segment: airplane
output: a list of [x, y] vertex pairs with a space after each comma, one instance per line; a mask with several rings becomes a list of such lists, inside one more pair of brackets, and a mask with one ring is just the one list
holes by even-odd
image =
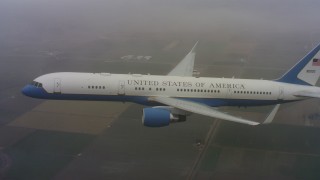
[[159, 127], [168, 126], [170, 123], [186, 121], [186, 117], [194, 113], [218, 119], [251, 125], [257, 125], [261, 123], [232, 115], [218, 110], [217, 107], [224, 106], [251, 106], [276, 105], [261, 124], [268, 124], [272, 122], [281, 104], [296, 101], [304, 100], [310, 98], [320, 98], [320, 88], [315, 86], [320, 76], [320, 43], [281, 77], [274, 80], [223, 78], [199, 77], [194, 77], [194, 67], [196, 43], [189, 53], [166, 75], [119, 74], [103, 73], [92, 73], [62, 72], [46, 74], [36, 78], [22, 89], [22, 93], [27, 96], [35, 98], [55, 100], [74, 100], [97, 101], [114, 101], [138, 103], [149, 107], [143, 107], [142, 124], [148, 127]]

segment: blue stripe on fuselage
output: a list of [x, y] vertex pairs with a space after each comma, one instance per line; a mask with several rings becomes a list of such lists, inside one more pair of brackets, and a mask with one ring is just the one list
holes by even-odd
[[[140, 104], [148, 106], [157, 106], [162, 104], [155, 102], [150, 102], [146, 96], [135, 96], [113, 95], [102, 95], [80, 94], [67, 94], [47, 93], [43, 88], [39, 88], [31, 85], [28, 85], [23, 88], [22, 93], [27, 96], [35, 98], [43, 99], [62, 100], [75, 100], [98, 101], [112, 101], [127, 102], [131, 102]], [[180, 99], [205, 104], [209, 106], [215, 107], [222, 106], [255, 106], [270, 105], [280, 103], [290, 102], [292, 101], [276, 100], [262, 100], [240, 99], [234, 99], [200, 98], [177, 98]]]

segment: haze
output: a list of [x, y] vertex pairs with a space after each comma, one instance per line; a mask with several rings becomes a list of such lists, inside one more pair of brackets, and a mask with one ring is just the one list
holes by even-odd
[[[262, 1], [254, 0], [5, 0], [0, 0], [0, 171], [0, 179], [199, 179], [260, 179], [264, 177], [268, 179], [320, 179], [319, 167], [320, 163], [320, 125], [319, 100], [313, 99], [297, 103], [290, 103], [282, 105], [274, 121], [270, 126], [250, 127], [192, 114], [185, 123], [176, 123], [162, 129], [146, 128], [141, 125], [141, 106], [129, 103], [37, 100], [21, 95], [21, 88], [38, 76], [53, 72], [95, 72], [156, 74], [163, 75], [169, 72], [189, 51], [197, 40], [198, 42], [195, 66], [201, 76], [270, 79], [277, 78], [290, 68], [313, 47], [320, 42], [319, 0], [268, 0]], [[269, 106], [256, 108], [227, 108], [227, 112], [261, 122], [269, 111]]]
[[227, 36], [237, 35], [242, 36], [267, 37], [274, 33], [297, 34], [313, 42], [318, 40], [320, 30], [318, 18], [320, 2], [316, 0], [308, 0], [304, 1], [294, 0], [290, 0], [279, 1], [275, 0], [267, 1], [245, 0], [173, 0], [158, 1], [154, 0], [94, 0], [90, 1], [82, 0], [57, 0], [53, 1], [33, 0], [2, 0], [0, 3], [0, 42], [2, 46], [15, 45], [22, 43], [44, 43], [50, 41], [56, 41], [62, 44], [90, 40], [116, 32], [127, 33], [168, 33], [174, 34], [180, 37], [187, 34], [189, 38], [199, 39], [209, 36], [222, 36], [216, 33], [223, 33]]

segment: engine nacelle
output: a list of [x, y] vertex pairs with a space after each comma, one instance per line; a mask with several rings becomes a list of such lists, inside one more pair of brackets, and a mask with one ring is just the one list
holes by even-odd
[[172, 115], [170, 111], [166, 109], [156, 108], [145, 108], [143, 109], [142, 124], [148, 127], [159, 127], [168, 126], [170, 123], [175, 122], [181, 122], [186, 120], [186, 116], [180, 115]]

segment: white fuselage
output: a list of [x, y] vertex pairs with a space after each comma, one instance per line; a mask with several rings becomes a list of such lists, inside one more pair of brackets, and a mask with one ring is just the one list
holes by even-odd
[[[309, 92], [320, 93], [319, 87], [299, 85], [267, 80], [235, 79], [231, 78], [217, 78], [166, 76], [145, 75], [135, 74], [121, 74], [99, 73], [67, 73], [54, 73], [45, 75], [38, 77], [35, 81], [41, 83], [44, 90], [49, 94], [54, 94], [55, 96], [48, 99], [77, 99], [82, 100], [81, 96], [85, 96], [84, 100], [91, 100], [89, 96], [94, 96], [93, 100], [99, 100], [98, 97], [111, 97], [110, 100], [115, 101], [135, 101], [129, 100], [123, 97], [150, 97], [157, 96], [182, 98], [200, 101], [211, 106], [229, 105], [242, 106], [250, 105], [254, 102], [252, 105], [261, 105], [274, 104], [280, 101], [294, 101], [304, 99], [295, 95], [296, 92], [307, 91]], [[223, 100], [228, 103], [215, 103], [211, 100]], [[74, 98], [67, 97], [71, 94]], [[103, 98], [100, 100], [108, 100], [107, 98]], [[208, 99], [210, 103], [206, 102]]]

